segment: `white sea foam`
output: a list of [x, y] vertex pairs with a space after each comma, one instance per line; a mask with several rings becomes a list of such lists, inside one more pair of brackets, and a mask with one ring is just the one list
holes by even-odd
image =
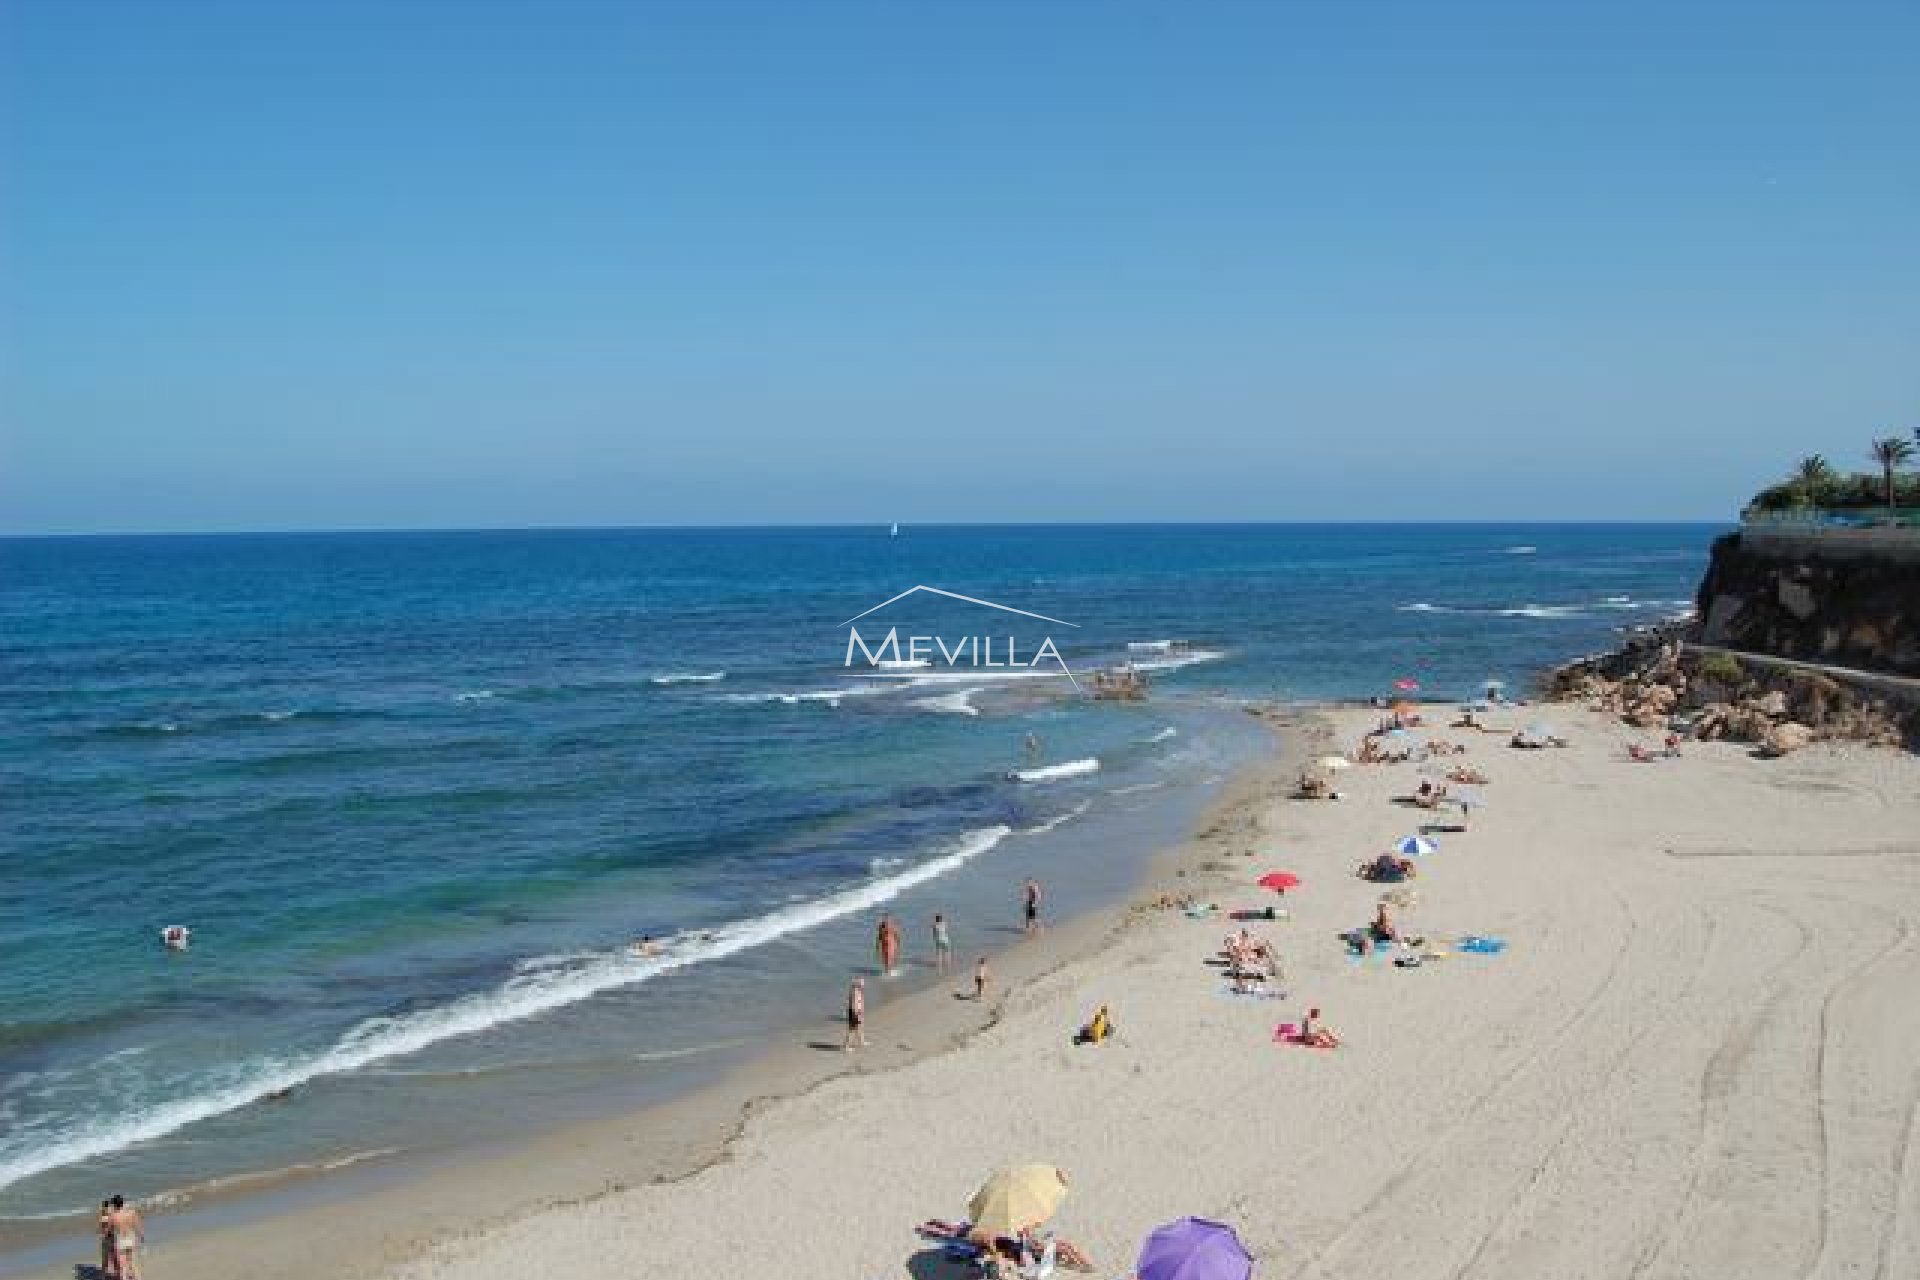
[[792, 706], [817, 703], [836, 708], [843, 699], [886, 693], [891, 686], [876, 683], [862, 686], [788, 692], [776, 691], [720, 695], [720, 700], [737, 704], [773, 704]]
[[1121, 796], [1144, 792], [1163, 788], [1170, 784], [1165, 780], [1159, 780], [1135, 784], [1110, 789], [1109, 794], [1116, 796]]
[[1058, 827], [1083, 815], [1091, 808], [1092, 800], [1086, 800], [1071, 809], [1035, 826], [1021, 830], [1023, 834], [1040, 834], [1052, 831]]
[[1156, 743], [1172, 739], [1178, 735], [1179, 731], [1175, 726], [1166, 726], [1157, 731], [1146, 740], [1149, 743]]
[[1504, 554], [1517, 555], [1526, 555], [1537, 554], [1537, 546], [1521, 544], [1503, 548]]
[[1192, 649], [1181, 651], [1169, 651], [1162, 657], [1132, 660], [1131, 665], [1140, 670], [1168, 670], [1223, 659], [1226, 655], [1220, 650]]
[[1077, 760], [1027, 769], [1010, 770], [1007, 775], [1008, 780], [1026, 783], [1042, 783], [1091, 774], [1099, 770], [1101, 764], [1097, 758], [1085, 758]]
[[725, 678], [726, 672], [714, 672], [710, 673], [668, 673], [651, 677], [650, 683], [663, 686], [687, 683], [708, 683], [720, 681]]
[[918, 687], [967, 682], [1060, 678], [1062, 674], [1056, 665], [1033, 668], [990, 668], [959, 665], [951, 669], [916, 670], [902, 680], [903, 687]]
[[1586, 616], [1578, 606], [1526, 604], [1521, 606], [1499, 609], [1495, 611], [1499, 616], [1541, 619], [1563, 619], [1578, 618]]
[[969, 831], [940, 854], [892, 874], [668, 943], [662, 955], [638, 957], [626, 950], [534, 958], [499, 986], [434, 1007], [362, 1021], [323, 1052], [302, 1057], [258, 1059], [236, 1065], [226, 1078], [195, 1095], [56, 1132], [12, 1131], [0, 1144], [0, 1189], [40, 1173], [163, 1137], [203, 1119], [228, 1113], [315, 1079], [349, 1072], [448, 1040], [553, 1011], [611, 989], [640, 983], [670, 972], [729, 957], [892, 900], [906, 890], [950, 872], [996, 846], [1012, 832], [1009, 826], [998, 825]]
[[467, 703], [492, 699], [496, 695], [492, 689], [479, 689], [459, 692], [454, 695], [454, 701], [463, 703]]
[[979, 709], [971, 704], [970, 698], [983, 690], [976, 688], [967, 688], [950, 693], [914, 699], [910, 705], [934, 712], [972, 716], [980, 715]]
[[1546, 605], [1533, 603], [1504, 607], [1462, 607], [1419, 601], [1396, 606], [1396, 611], [1405, 612], [1456, 615], [1471, 615], [1542, 619], [1566, 619], [1586, 616], [1579, 605]]

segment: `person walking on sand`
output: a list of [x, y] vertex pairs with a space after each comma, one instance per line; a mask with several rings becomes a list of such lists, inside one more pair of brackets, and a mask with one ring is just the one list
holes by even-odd
[[944, 974], [950, 969], [952, 961], [952, 945], [948, 923], [943, 914], [936, 913], [932, 921], [935, 972]]
[[892, 976], [897, 969], [900, 946], [900, 934], [898, 926], [890, 914], [882, 914], [878, 925], [876, 937], [876, 948], [883, 976]]
[[1030, 936], [1041, 932], [1040, 914], [1042, 898], [1042, 891], [1039, 883], [1034, 877], [1028, 877], [1024, 886], [1024, 932]]
[[866, 1001], [864, 991], [864, 980], [856, 976], [852, 981], [848, 992], [846, 1013], [847, 1029], [843, 1044], [843, 1051], [850, 1052], [857, 1047], [867, 1047], [867, 1040], [864, 1033], [864, 1026], [866, 1015]]
[[110, 1198], [111, 1211], [108, 1216], [117, 1267], [116, 1273], [120, 1280], [139, 1280], [137, 1253], [144, 1241], [143, 1221], [137, 1209], [127, 1205], [123, 1197], [117, 1194]]
[[983, 1001], [989, 978], [988, 963], [986, 956], [982, 956], [977, 961], [973, 974], [974, 990], [973, 999], [977, 1002]]

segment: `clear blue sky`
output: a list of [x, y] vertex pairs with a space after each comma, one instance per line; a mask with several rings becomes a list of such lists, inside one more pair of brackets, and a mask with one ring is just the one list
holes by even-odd
[[1759, 483], [1812, 450], [1858, 466], [1869, 437], [1920, 422], [1920, 4], [1125, 3], [1120, 0], [827, 3], [343, 3], [3, 0], [0, 20], [0, 528], [13, 531], [880, 520], [1724, 517]]

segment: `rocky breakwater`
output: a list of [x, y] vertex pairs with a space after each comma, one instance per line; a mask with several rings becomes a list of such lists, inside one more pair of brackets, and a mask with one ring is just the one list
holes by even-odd
[[1701, 739], [1755, 743], [1765, 754], [1782, 755], [1821, 740], [1847, 740], [1887, 746], [1920, 745], [1920, 705], [1816, 671], [1760, 664], [1723, 652], [1687, 650], [1685, 628], [1633, 635], [1619, 651], [1573, 662], [1548, 674], [1544, 692], [1551, 700], [1576, 701], [1615, 715], [1631, 726]]

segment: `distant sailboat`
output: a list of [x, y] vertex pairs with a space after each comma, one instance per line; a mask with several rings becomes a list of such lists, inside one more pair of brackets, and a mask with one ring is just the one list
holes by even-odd
[[890, 533], [890, 538], [897, 538], [900, 533], [900, 527], [898, 522], [892, 522]]

